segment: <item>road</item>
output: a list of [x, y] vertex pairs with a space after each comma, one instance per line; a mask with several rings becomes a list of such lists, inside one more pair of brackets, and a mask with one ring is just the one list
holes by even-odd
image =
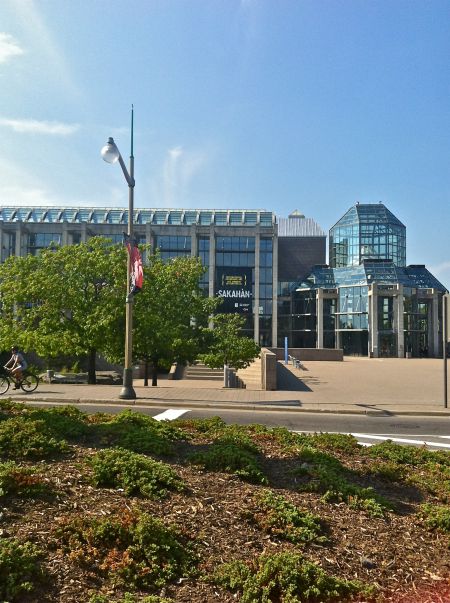
[[[434, 450], [438, 449], [450, 451], [450, 420], [445, 417], [372, 416], [345, 414], [296, 413], [283, 411], [263, 411], [194, 409], [185, 408], [171, 409], [166, 406], [134, 406], [133, 410], [150, 415], [160, 420], [172, 420], [178, 418], [204, 418], [219, 416], [228, 423], [246, 424], [257, 423], [270, 427], [281, 426], [293, 431], [308, 433], [317, 432], [352, 433], [362, 445], [371, 445], [387, 439], [406, 445], [426, 445]], [[116, 413], [131, 406], [116, 404], [80, 404], [76, 407], [85, 412], [92, 413], [101, 412]], [[58, 404], [35, 402], [32, 406], [50, 406]]]

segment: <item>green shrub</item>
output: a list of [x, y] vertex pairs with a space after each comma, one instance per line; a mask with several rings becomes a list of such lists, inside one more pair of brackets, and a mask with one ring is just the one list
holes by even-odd
[[55, 534], [64, 551], [70, 555], [70, 559], [86, 567], [94, 568], [100, 575], [113, 579], [114, 584], [141, 589], [151, 589], [160, 588], [170, 581], [192, 573], [195, 560], [192, 544], [187, 542], [175, 529], [167, 527], [159, 520], [147, 514], [136, 514], [125, 511], [118, 518], [89, 519], [79, 517], [59, 526]]
[[421, 513], [424, 518], [426, 526], [443, 532], [450, 533], [450, 509], [448, 505], [445, 506], [432, 504], [424, 504], [421, 508]]
[[1, 538], [0, 543], [0, 600], [5, 602], [10, 601], [18, 601], [22, 600], [22, 595], [33, 591], [36, 585], [43, 579], [44, 575], [40, 562], [42, 555], [41, 551], [33, 544], [29, 542], [22, 544], [18, 541], [12, 538]]
[[92, 420], [94, 432], [101, 443], [127, 449], [140, 453], [163, 455], [171, 455], [174, 451], [173, 442], [185, 439], [186, 434], [176, 427], [165, 421], [157, 421], [151, 417], [128, 410], [126, 410], [116, 415], [101, 415], [99, 420]]
[[[162, 597], [155, 595], [150, 595], [143, 598], [139, 598], [134, 595], [130, 593], [125, 593], [123, 599], [117, 599], [115, 603], [174, 603], [173, 599]], [[110, 603], [111, 601], [110, 596], [95, 594], [89, 599], [89, 603]]]
[[41, 495], [49, 492], [49, 487], [43, 481], [41, 476], [37, 474], [35, 468], [23, 467], [19, 466], [13, 461], [0, 463], [0, 497], [8, 495], [16, 495], [26, 497], [31, 497]]
[[99, 452], [90, 460], [93, 471], [93, 482], [95, 486], [102, 486], [114, 488], [122, 488], [127, 495], [137, 494], [151, 498], [164, 497], [169, 490], [182, 490], [184, 486], [180, 478], [170, 466], [147, 457], [124, 449], [107, 449]]
[[195, 453], [189, 456], [189, 461], [194, 464], [201, 465], [206, 469], [212, 471], [221, 471], [234, 474], [246, 481], [254, 483], [267, 483], [267, 479], [264, 475], [258, 461], [256, 454], [250, 451], [245, 447], [229, 442], [218, 442], [211, 445], [207, 451]]
[[312, 448], [305, 447], [300, 450], [299, 457], [303, 464], [293, 473], [308, 479], [299, 488], [304, 491], [317, 492], [322, 493], [324, 502], [345, 502], [355, 509], [365, 510], [368, 514], [374, 517], [383, 517], [386, 510], [391, 510], [391, 506], [387, 500], [376, 494], [372, 487], [364, 488], [348, 480], [351, 474], [336, 457]]
[[284, 497], [276, 494], [270, 490], [263, 490], [256, 494], [254, 498], [256, 505], [256, 509], [245, 514], [254, 521], [266, 532], [273, 536], [286, 540], [295, 544], [305, 543], [313, 541], [318, 543], [327, 541], [322, 534], [323, 531], [320, 518], [308, 512], [299, 509]]
[[348, 600], [354, 595], [364, 590], [364, 586], [356, 581], [348, 581], [328, 575], [318, 566], [308, 561], [301, 555], [296, 553], [285, 552], [271, 555], [263, 555], [248, 564], [238, 561], [233, 561], [220, 567], [213, 577], [214, 582], [240, 594], [242, 603], [270, 602], [277, 603], [281, 602], [290, 603], [312, 603], [341, 602]]
[[73, 406], [59, 406], [46, 409], [32, 409], [29, 413], [29, 418], [33, 420], [39, 420], [43, 421], [49, 433], [55, 437], [73, 440], [77, 440], [85, 436], [89, 433], [89, 427], [86, 421], [86, 414]]
[[366, 453], [369, 457], [392, 461], [398, 464], [407, 464], [415, 467], [425, 465], [429, 463], [438, 463], [450, 467], [450, 454], [442, 451], [431, 451], [423, 447], [407, 446], [402, 446], [391, 441], [387, 440], [378, 444], [372, 446], [367, 449]]
[[364, 473], [392, 482], [401, 482], [407, 477], [407, 471], [405, 466], [397, 464], [396, 462], [390, 461], [380, 461], [376, 460], [363, 467]]
[[0, 422], [0, 457], [7, 458], [45, 458], [68, 451], [66, 440], [57, 439], [50, 434], [44, 421], [40, 420], [32, 420], [24, 416], [17, 416]]

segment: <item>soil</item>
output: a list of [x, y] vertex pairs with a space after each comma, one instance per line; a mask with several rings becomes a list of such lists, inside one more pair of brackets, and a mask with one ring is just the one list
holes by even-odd
[[[85, 460], [97, 450], [89, 447], [73, 446], [70, 454], [58, 460], [32, 463], [45, 469], [45, 479], [57, 493], [55, 497], [30, 499], [10, 498], [1, 500], [0, 536], [32, 541], [49, 553], [44, 566], [51, 579], [35, 592], [20, 599], [23, 603], [85, 603], [95, 593], [101, 593], [111, 601], [121, 601], [125, 592], [101, 580], [92, 568], [82, 568], [63, 553], [55, 538], [54, 531], [59, 522], [69, 517], [96, 517], [120, 515], [127, 509], [137, 508], [180, 528], [189, 537], [197, 542], [201, 559], [199, 569], [202, 574], [211, 574], [220, 564], [234, 559], [253, 560], [262, 553], [301, 550], [308, 559], [317, 563], [330, 574], [348, 579], [356, 579], [378, 586], [377, 598], [355, 600], [400, 603], [450, 603], [450, 552], [448, 535], [431, 531], [424, 526], [417, 511], [424, 498], [415, 488], [381, 480], [369, 482], [397, 505], [396, 513], [387, 513], [386, 518], [373, 518], [363, 511], [352, 510], [345, 503], [333, 504], [323, 502], [319, 494], [298, 492], [290, 469], [297, 463], [268, 443], [264, 449], [263, 466], [271, 488], [299, 507], [320, 516], [326, 526], [329, 541], [323, 545], [312, 544], [299, 547], [269, 536], [243, 514], [252, 509], [254, 493], [263, 487], [247, 483], [230, 474], [207, 472], [185, 463], [185, 451], [180, 449], [176, 458], [167, 460], [188, 486], [187, 492], [173, 493], [161, 501], [127, 496], [117, 490], [91, 487]], [[155, 593], [181, 603], [229, 603], [239, 601], [239, 595], [210, 584], [198, 577], [180, 580]], [[362, 460], [357, 457], [341, 458], [352, 469], [361, 469]], [[137, 593], [137, 600], [149, 594]]]

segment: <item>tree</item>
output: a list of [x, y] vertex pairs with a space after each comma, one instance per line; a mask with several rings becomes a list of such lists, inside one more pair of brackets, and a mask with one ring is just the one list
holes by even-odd
[[117, 355], [117, 351], [123, 344], [124, 322], [124, 306], [126, 278], [126, 251], [122, 245], [113, 245], [106, 239], [95, 237], [86, 243], [43, 250], [38, 256], [10, 257], [0, 267], [0, 290], [2, 319], [0, 323], [0, 336], [3, 344], [9, 345], [15, 342], [25, 350], [33, 350], [43, 357], [53, 357], [63, 354], [88, 355], [88, 383], [95, 383], [95, 359], [97, 350], [106, 356]]
[[246, 320], [240, 314], [218, 314], [214, 316], [214, 328], [211, 334], [211, 340], [208, 352], [202, 354], [198, 357], [210, 368], [221, 368], [225, 365], [235, 368], [236, 370], [246, 368], [253, 360], [259, 356], [260, 348], [253, 340], [248, 337], [241, 335], [241, 330]]
[[157, 386], [158, 368], [168, 368], [175, 361], [184, 363], [195, 360], [204, 347], [208, 332], [207, 326], [209, 317], [220, 302], [217, 298], [206, 298], [198, 285], [204, 270], [199, 259], [190, 257], [178, 257], [164, 263], [158, 253], [149, 257], [145, 269], [145, 277], [142, 290], [135, 298], [133, 340], [133, 353], [136, 358], [145, 361], [145, 385], [148, 379], [148, 366], [152, 366], [152, 385]]

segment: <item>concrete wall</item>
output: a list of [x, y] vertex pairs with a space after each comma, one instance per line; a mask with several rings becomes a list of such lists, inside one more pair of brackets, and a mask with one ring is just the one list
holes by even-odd
[[261, 348], [261, 390], [268, 390], [272, 391], [277, 390], [277, 357], [275, 353], [270, 350], [266, 348]]
[[[343, 349], [321, 348], [288, 348], [288, 354], [300, 360], [309, 361], [343, 361]], [[276, 356], [277, 360], [284, 360], [285, 356], [285, 352], [284, 348], [269, 348]]]

